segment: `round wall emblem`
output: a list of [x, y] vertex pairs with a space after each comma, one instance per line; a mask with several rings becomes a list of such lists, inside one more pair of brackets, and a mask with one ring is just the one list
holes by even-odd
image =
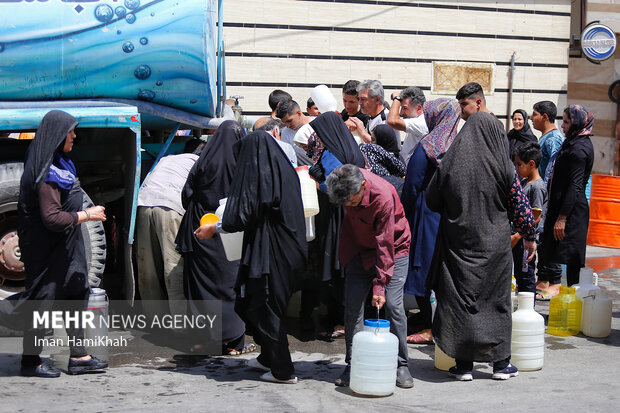
[[598, 23], [592, 23], [583, 30], [581, 37], [581, 48], [587, 58], [592, 61], [599, 62], [607, 59], [613, 56], [616, 48], [616, 37], [614, 31], [605, 25]]

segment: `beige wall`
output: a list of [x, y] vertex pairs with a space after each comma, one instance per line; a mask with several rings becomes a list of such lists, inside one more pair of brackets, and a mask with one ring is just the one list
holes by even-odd
[[[615, 133], [617, 112], [617, 105], [610, 100], [608, 94], [609, 87], [613, 81], [620, 79], [620, 49], [617, 49], [614, 57], [597, 64], [588, 61], [585, 57], [569, 59], [567, 104], [581, 104], [593, 112], [595, 116], [594, 134], [593, 141], [595, 152], [595, 161], [592, 173], [607, 174], [614, 174], [614, 156], [618, 149]], [[615, 29], [617, 37], [620, 32], [620, 2], [605, 0], [593, 1], [589, 0], [586, 6], [585, 25], [597, 19]]]
[[273, 0], [259, 2], [254, 0], [226, 0], [224, 6], [224, 30], [226, 49], [227, 95], [245, 95], [241, 103], [245, 113], [256, 114], [268, 113], [267, 97], [271, 90], [278, 88], [286, 90], [304, 107], [312, 87], [322, 83], [327, 84], [340, 102], [341, 86], [349, 79], [379, 79], [386, 87], [386, 98], [394, 90], [409, 86], [418, 86], [424, 89], [427, 99], [442, 97], [430, 93], [433, 71], [433, 61], [488, 62], [495, 64], [495, 83], [493, 93], [487, 97], [489, 107], [502, 119], [506, 119], [509, 61], [515, 51], [517, 65], [514, 76], [512, 109], [523, 108], [530, 113], [534, 102], [550, 99], [560, 107], [566, 106], [566, 101], [571, 0], [533, 1], [437, 1], [413, 2], [405, 0], [367, 2]]

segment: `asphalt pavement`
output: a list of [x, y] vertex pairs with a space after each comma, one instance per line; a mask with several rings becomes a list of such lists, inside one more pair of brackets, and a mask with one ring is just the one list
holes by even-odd
[[[599, 286], [614, 300], [611, 336], [599, 339], [586, 337], [582, 334], [571, 337], [545, 336], [545, 357], [543, 370], [522, 373], [506, 381], [491, 381], [492, 368], [484, 363], [476, 363], [473, 382], [455, 382], [447, 373], [433, 368], [434, 345], [409, 345], [410, 369], [415, 381], [414, 389], [396, 389], [393, 395], [386, 397], [367, 397], [357, 395], [347, 388], [335, 387], [333, 383], [344, 367], [344, 339], [328, 343], [316, 340], [301, 342], [296, 337], [296, 319], [290, 319], [290, 345], [299, 383], [295, 385], [266, 383], [259, 380], [261, 372], [248, 369], [245, 363], [257, 353], [233, 357], [211, 357], [195, 363], [173, 359], [179, 352], [174, 345], [150, 342], [142, 331], [114, 331], [113, 336], [126, 338], [130, 343], [125, 352], [110, 356], [110, 367], [106, 373], [75, 376], [64, 374], [55, 379], [26, 378], [19, 375], [21, 337], [0, 337], [0, 412], [37, 411], [71, 411], [90, 412], [141, 411], [294, 412], [447, 411], [470, 412], [504, 411], [508, 412], [537, 411], [551, 412], [564, 411], [617, 412], [620, 392], [620, 366], [618, 349], [620, 342], [620, 249], [587, 247], [587, 262], [599, 275]], [[538, 302], [535, 309], [546, 317], [548, 313], [548, 303]], [[55, 354], [58, 368], [65, 369], [67, 359]]]

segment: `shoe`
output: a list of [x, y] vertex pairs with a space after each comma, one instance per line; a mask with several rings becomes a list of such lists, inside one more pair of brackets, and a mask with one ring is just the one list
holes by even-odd
[[97, 358], [98, 357], [91, 356], [91, 358], [87, 360], [82, 360], [71, 358], [69, 359], [68, 368], [68, 373], [74, 375], [87, 373], [95, 371], [100, 371], [108, 367], [108, 363]]
[[402, 388], [410, 388], [414, 387], [414, 382], [412, 377], [407, 366], [398, 367], [397, 371], [396, 386]]
[[298, 378], [294, 376], [286, 380], [283, 380], [275, 378], [271, 372], [272, 371], [269, 371], [265, 373], [260, 377], [263, 381], [274, 382], [272, 383], [293, 384], [297, 384], [298, 382]]
[[351, 369], [350, 365], [347, 365], [344, 370], [340, 377], [335, 381], [335, 385], [341, 387], [348, 387], [350, 382], [350, 369]]
[[227, 349], [225, 353], [225, 355], [232, 356], [237, 356], [242, 354], [246, 354], [252, 352], [254, 352], [257, 348], [255, 344], [251, 343], [244, 345], [244, 347], [240, 349]]
[[509, 363], [508, 366], [501, 370], [493, 372], [492, 379], [497, 380], [506, 380], [510, 378], [510, 377], [514, 377], [518, 376], [518, 368], [513, 365]]
[[454, 377], [459, 381], [472, 381], [473, 379], [472, 371], [470, 370], [461, 370], [456, 367], [458, 366], [454, 366], [449, 369], [449, 374]]
[[258, 358], [255, 358], [248, 360], [247, 365], [250, 368], [268, 372], [270, 371], [270, 368], [264, 365], [258, 361]]
[[57, 378], [61, 375], [61, 371], [46, 363], [42, 363], [41, 365], [37, 366], [22, 366], [20, 372], [21, 375], [27, 377]]

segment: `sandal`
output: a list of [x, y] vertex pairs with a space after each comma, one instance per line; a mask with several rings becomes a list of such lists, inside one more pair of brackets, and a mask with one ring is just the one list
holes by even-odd
[[545, 290], [538, 290], [536, 294], [535, 299], [539, 301], [550, 301], [554, 296], [549, 292]]
[[257, 349], [256, 345], [252, 343], [248, 344], [245, 344], [243, 348], [239, 349], [227, 349], [227, 351], [226, 355], [231, 356], [237, 356], [239, 355], [248, 353], [253, 352]]
[[432, 338], [429, 340], [425, 338], [419, 334], [412, 334], [408, 336], [407, 337], [407, 343], [412, 344], [430, 344], [434, 343], [433, 339]]
[[345, 336], [345, 332], [344, 329], [336, 329], [338, 330], [334, 330], [331, 335], [331, 339], [333, 340], [346, 337]]
[[321, 341], [329, 342], [333, 342], [334, 341], [332, 338], [332, 333], [327, 331], [324, 331], [317, 334], [317, 339]]

